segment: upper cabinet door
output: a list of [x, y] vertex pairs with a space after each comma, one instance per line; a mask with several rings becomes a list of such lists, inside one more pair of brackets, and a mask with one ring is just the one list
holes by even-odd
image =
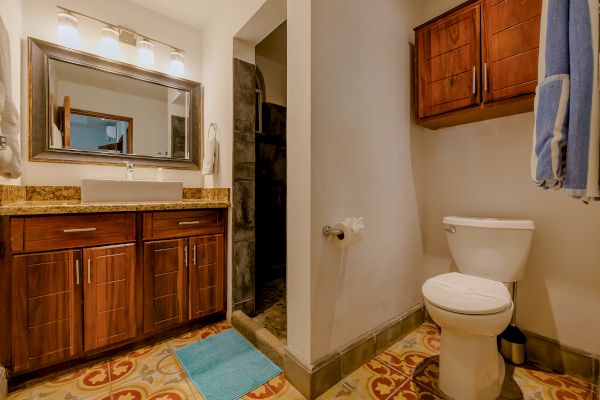
[[189, 239], [191, 252], [190, 256], [189, 283], [189, 298], [190, 302], [189, 315], [190, 319], [196, 318], [216, 312], [224, 310], [223, 299], [223, 274], [224, 269], [223, 254], [223, 235], [210, 235], [212, 236], [194, 237]]
[[84, 340], [85, 350], [89, 351], [133, 338], [136, 334], [135, 301], [135, 245], [131, 244], [83, 249], [84, 269], [84, 328], [85, 336]]
[[157, 241], [144, 243], [144, 332], [146, 333], [166, 328], [178, 324], [187, 320], [187, 287], [188, 243], [188, 239], [174, 239], [170, 240]]
[[80, 251], [64, 251], [59, 252], [14, 256], [12, 266], [12, 323], [13, 373], [34, 369], [69, 359], [78, 356], [82, 353], [82, 314], [81, 293], [82, 277]]
[[537, 85], [537, 75], [541, 6], [542, 0], [484, 0], [485, 34], [487, 38], [485, 41], [483, 63], [484, 72], [483, 81], [483, 89], [484, 101], [489, 102], [526, 94], [534, 93]]
[[479, 83], [480, 79], [480, 21], [481, 15], [480, 4], [461, 9], [443, 18], [435, 23], [417, 31], [416, 39], [417, 43], [418, 103], [418, 118], [423, 118], [475, 105], [480, 103]]

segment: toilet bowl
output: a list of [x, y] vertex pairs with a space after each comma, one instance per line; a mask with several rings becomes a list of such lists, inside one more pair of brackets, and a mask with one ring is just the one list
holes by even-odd
[[426, 307], [431, 317], [441, 328], [440, 360], [439, 365], [439, 389], [446, 395], [455, 400], [495, 400], [500, 394], [505, 372], [504, 361], [498, 352], [496, 338], [509, 324], [513, 310], [513, 304], [505, 283], [514, 282], [522, 279], [534, 228], [533, 222], [525, 220], [504, 220], [485, 218], [446, 217], [443, 221], [446, 226], [446, 234], [451, 252], [459, 272], [451, 272], [428, 279], [423, 285], [422, 290]]
[[[455, 400], [485, 399], [496, 399], [500, 393], [504, 376], [504, 363], [497, 350], [496, 338], [509, 324], [512, 314], [513, 307], [509, 292], [501, 283], [458, 273], [449, 273], [427, 280], [422, 288], [426, 307], [431, 317], [442, 329], [441, 341], [439, 386], [441, 391]], [[477, 304], [481, 296], [486, 306]], [[488, 293], [493, 293], [493, 298], [484, 298]]]

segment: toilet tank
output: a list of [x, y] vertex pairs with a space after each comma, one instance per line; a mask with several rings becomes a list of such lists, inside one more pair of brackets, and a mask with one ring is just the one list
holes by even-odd
[[532, 220], [516, 220], [485, 218], [445, 217], [443, 221], [450, 250], [459, 272], [502, 282], [516, 282], [523, 278], [535, 226]]

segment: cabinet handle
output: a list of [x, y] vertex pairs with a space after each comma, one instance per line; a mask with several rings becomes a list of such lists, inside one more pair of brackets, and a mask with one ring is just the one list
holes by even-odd
[[76, 266], [76, 284], [79, 285], [80, 283], [80, 279], [79, 264], [79, 260], [77, 259], [75, 260]]
[[96, 231], [96, 229], [95, 227], [92, 227], [88, 228], [82, 228], [68, 229], [64, 229], [63, 232], [66, 233], [76, 233], [87, 232], [91, 232]]
[[196, 266], [197, 264], [196, 256], [197, 248], [196, 250], [197, 246], [195, 245], [194, 244], [193, 251], [193, 266]]
[[184, 262], [185, 267], [188, 267], [188, 248], [186, 245], [184, 248]]
[[87, 283], [90, 284], [91, 282], [91, 259], [88, 258], [87, 263]]
[[476, 93], [476, 68], [477, 67], [473, 66], [472, 73], [472, 94], [475, 95]]
[[177, 224], [181, 225], [195, 225], [200, 224], [200, 221], [182, 221]]
[[488, 64], [486, 63], [484, 63], [484, 89], [487, 93], [488, 89]]

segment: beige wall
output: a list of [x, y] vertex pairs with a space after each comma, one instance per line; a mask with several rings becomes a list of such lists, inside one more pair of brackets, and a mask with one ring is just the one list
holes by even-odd
[[287, 227], [287, 348], [306, 364], [310, 364], [311, 340], [311, 292], [311, 237], [318, 234], [319, 228], [311, 225], [311, 136], [311, 67], [312, 63], [311, 46], [311, 0], [288, 1], [287, 16], [288, 67], [287, 75]]
[[[410, 44], [413, 23], [417, 18], [416, 2], [381, 0], [366, 5], [362, 0], [313, 0], [312, 4], [311, 189], [311, 344], [310, 361], [314, 362], [354, 341], [362, 335], [406, 312], [421, 301], [422, 265], [422, 246], [410, 153]], [[366, 229], [363, 242], [344, 251], [335, 248], [319, 234], [321, 226], [343, 220], [349, 216], [363, 216]]]
[[[600, 321], [597, 317], [597, 309], [600, 302], [600, 204], [585, 205], [554, 191], [544, 191], [534, 186], [530, 179], [530, 155], [532, 144], [533, 113], [520, 115], [432, 131], [413, 126], [413, 146], [423, 240], [426, 254], [425, 275], [429, 276], [445, 272], [450, 265], [451, 260], [441, 223], [443, 216], [452, 215], [527, 218], [535, 221], [536, 229], [525, 278], [519, 285], [517, 322], [520, 327], [600, 355]], [[423, 6], [430, 12], [420, 20], [426, 20], [461, 2], [451, 1], [427, 0]]]
[[[27, 105], [25, 100], [27, 91], [26, 72], [26, 38], [29, 36], [57, 43], [57, 13], [56, 2], [51, 0], [23, 0], [22, 49], [24, 54], [21, 65], [22, 76], [21, 85], [22, 94], [21, 109], [23, 118], [22, 131], [22, 152], [24, 159], [22, 183], [26, 184], [41, 185], [80, 185], [80, 178], [110, 178], [123, 179], [125, 170], [121, 167], [79, 165], [75, 167], [63, 164], [31, 162], [27, 161], [28, 138], [27, 133]], [[185, 50], [185, 78], [203, 82], [203, 35], [201, 31], [182, 24], [131, 3], [118, 0], [105, 0], [100, 2], [65, 0], [60, 5], [112, 22], [126, 26], [160, 40], [181, 47]], [[79, 27], [83, 50], [96, 53], [101, 36], [99, 24], [80, 17]], [[212, 179], [204, 181], [199, 171], [185, 171], [164, 169], [165, 180], [182, 180], [185, 187], [212, 186]], [[170, 50], [158, 44], [155, 48], [157, 71], [166, 72], [169, 62]], [[121, 44], [123, 61], [137, 64], [137, 49], [131, 46]], [[136, 168], [136, 179], [155, 179], [155, 168]], [[231, 148], [221, 148], [221, 159], [223, 163], [231, 162]], [[205, 131], [208, 126], [205, 118]]]
[[[14, 103], [18, 106], [21, 100], [21, 90], [20, 83], [21, 71], [20, 67], [21, 63], [21, 52], [20, 41], [22, 26], [22, 0], [0, 0], [0, 15], [7, 30], [9, 37], [11, 60], [12, 88], [12, 98]], [[7, 179], [0, 176], [0, 183], [7, 184], [19, 184], [22, 178], [14, 179]]]

